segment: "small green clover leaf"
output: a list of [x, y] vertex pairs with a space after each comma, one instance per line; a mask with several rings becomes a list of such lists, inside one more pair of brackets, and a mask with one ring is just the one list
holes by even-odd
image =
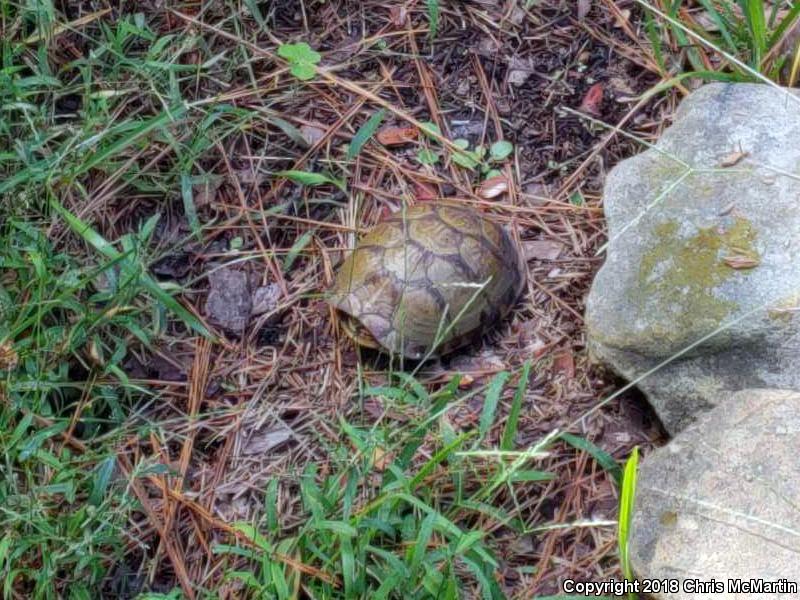
[[468, 151], [469, 143], [467, 139], [459, 138], [453, 141], [454, 145], [462, 151], [453, 153], [452, 157], [453, 163], [468, 169], [474, 169], [480, 162], [482, 153], [477, 147], [475, 151]]
[[438, 153], [426, 148], [418, 150], [417, 156], [417, 160], [421, 163], [427, 165], [431, 165], [435, 164], [439, 161], [439, 157]]
[[508, 157], [513, 151], [513, 144], [505, 140], [501, 140], [492, 144], [490, 148], [490, 155], [493, 160], [497, 161], [501, 161]]
[[321, 55], [304, 42], [294, 44], [283, 44], [278, 47], [278, 55], [287, 60], [290, 66], [290, 73], [299, 79], [304, 80], [310, 80], [316, 75], [316, 65], [321, 59]]

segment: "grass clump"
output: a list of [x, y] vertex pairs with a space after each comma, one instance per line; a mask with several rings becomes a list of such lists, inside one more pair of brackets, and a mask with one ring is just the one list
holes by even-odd
[[[89, 598], [105, 576], [108, 568], [122, 557], [127, 539], [122, 531], [132, 505], [114, 477], [114, 435], [108, 435], [126, 419], [130, 389], [119, 383], [125, 380], [119, 365], [126, 355], [130, 330], [147, 337], [123, 291], [112, 297], [111, 291], [91, 291], [104, 270], [80, 265], [67, 254], [56, 252], [42, 231], [6, 212], [0, 235], [0, 349], [0, 528], [3, 532], [0, 553], [0, 587], [33, 598], [57, 598], [60, 589], [70, 589], [71, 598]], [[107, 435], [103, 443], [92, 442]]]
[[692, 3], [681, 0], [637, 0], [644, 10], [645, 24], [652, 47], [653, 56], [663, 75], [674, 74], [666, 59], [675, 48], [685, 57], [686, 69], [676, 77], [676, 82], [691, 76], [712, 80], [743, 81], [761, 81], [765, 78], [776, 83], [795, 86], [800, 68], [800, 39], [795, 32], [800, 14], [800, 7], [797, 3], [781, 2], [768, 3], [761, 0], [725, 0], [721, 2], [702, 0]]
[[[444, 418], [448, 405], [464, 400], [457, 397], [458, 378], [431, 395], [411, 377], [402, 374], [397, 386], [364, 389], [365, 399], [381, 397], [397, 407], [413, 407], [419, 416], [412, 426], [400, 430], [340, 422], [342, 443], [331, 446], [324, 474], [318, 465], [308, 465], [298, 479], [305, 521], [295, 532], [284, 532], [273, 507], [279, 503], [278, 494], [288, 483], [274, 478], [267, 485], [264, 517], [258, 525], [242, 523], [235, 525], [250, 547], [221, 545], [216, 552], [248, 556], [259, 566], [257, 570], [229, 573], [257, 594], [282, 598], [294, 597], [299, 589], [312, 597], [375, 598], [458, 598], [468, 588], [484, 598], [504, 598], [496, 576], [499, 565], [486, 530], [473, 526], [483, 519], [497, 520], [522, 532], [520, 521], [491, 503], [498, 487], [513, 486], [513, 481], [531, 481], [530, 471], [521, 470], [525, 459], [511, 470], [470, 455], [480, 431], [457, 433]], [[495, 407], [508, 374], [503, 372], [487, 390], [486, 406]], [[312, 577], [303, 577], [293, 561], [303, 564]], [[487, 429], [493, 414], [483, 415], [481, 431]], [[427, 460], [416, 459], [424, 444]], [[538, 480], [547, 481], [553, 476], [543, 472]], [[544, 455], [531, 452], [530, 459]]]

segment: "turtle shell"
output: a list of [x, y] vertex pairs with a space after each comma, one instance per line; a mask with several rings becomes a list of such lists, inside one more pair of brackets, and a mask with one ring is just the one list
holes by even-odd
[[329, 299], [350, 321], [345, 328], [358, 343], [415, 359], [446, 353], [471, 341], [508, 313], [516, 301], [525, 282], [525, 271], [520, 254], [505, 230], [501, 226], [475, 210], [454, 204], [424, 203], [398, 211], [380, 222], [359, 240], [354, 250], [339, 268]]

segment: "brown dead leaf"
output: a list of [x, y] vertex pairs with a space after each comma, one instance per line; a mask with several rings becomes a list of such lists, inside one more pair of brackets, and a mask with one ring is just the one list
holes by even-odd
[[734, 166], [749, 155], [749, 152], [738, 150], [740, 151], [733, 152], [727, 155], [722, 158], [719, 164], [720, 167], [725, 168]]
[[619, 11], [619, 15], [615, 15], [615, 21], [614, 26], [617, 28], [623, 28], [629, 23], [631, 15], [631, 9], [623, 9]]
[[18, 355], [10, 341], [5, 341], [0, 344], [0, 370], [7, 371], [14, 370], [18, 364]]
[[480, 39], [475, 47], [475, 51], [480, 55], [486, 57], [495, 57], [502, 47], [502, 44], [497, 40], [489, 36], [485, 36]]
[[418, 130], [412, 127], [386, 126], [380, 129], [377, 133], [376, 138], [378, 142], [385, 146], [393, 146], [405, 144], [415, 140], [418, 136]]
[[293, 431], [285, 425], [280, 423], [273, 427], [265, 427], [253, 431], [248, 435], [241, 448], [240, 452], [244, 455], [261, 455], [283, 444], [294, 437]]
[[192, 190], [194, 202], [197, 207], [202, 207], [210, 205], [216, 198], [217, 192], [222, 182], [222, 177], [214, 177], [201, 182], [197, 183], [192, 186]]
[[393, 5], [390, 9], [390, 20], [392, 24], [396, 27], [401, 28], [405, 26], [407, 19], [408, 9], [404, 6]]
[[525, 260], [537, 259], [542, 260], [554, 260], [558, 258], [563, 250], [564, 245], [558, 241], [548, 240], [530, 240], [522, 243]]
[[738, 270], [751, 269], [756, 267], [760, 264], [759, 260], [751, 256], [745, 255], [732, 255], [726, 257], [723, 259], [726, 265], [734, 269]]
[[309, 125], [302, 125], [300, 128], [300, 132], [303, 137], [309, 146], [313, 146], [324, 137], [325, 133], [324, 129], [315, 126]]
[[240, 184], [253, 185], [259, 185], [266, 179], [266, 175], [258, 170], [253, 168], [249, 165], [248, 165], [240, 169], [236, 169], [232, 171], [233, 178], [237, 179]]
[[378, 446], [374, 448], [372, 458], [373, 466], [379, 471], [383, 471], [394, 461], [394, 453], [388, 452], [383, 448]]
[[255, 316], [269, 312], [273, 310], [277, 307], [280, 297], [281, 291], [279, 286], [274, 283], [270, 283], [269, 285], [257, 287], [253, 292], [252, 301], [252, 310], [251, 314]]
[[534, 64], [531, 59], [522, 58], [518, 56], [512, 56], [508, 61], [508, 67], [507, 78], [509, 83], [516, 86], [520, 86], [525, 83], [530, 76], [535, 72]]
[[580, 105], [579, 110], [591, 114], [598, 116], [601, 114], [601, 107], [604, 94], [603, 83], [596, 83], [591, 86], [585, 95]]
[[564, 374], [566, 378], [571, 379], [575, 377], [575, 367], [573, 355], [571, 351], [566, 350], [555, 355], [553, 362], [553, 370], [557, 373]]
[[497, 175], [486, 180], [479, 186], [478, 195], [486, 199], [494, 198], [508, 191], [509, 187], [507, 178], [503, 175]]

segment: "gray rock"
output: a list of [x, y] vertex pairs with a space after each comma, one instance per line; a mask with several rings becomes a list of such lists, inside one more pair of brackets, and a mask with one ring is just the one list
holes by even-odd
[[212, 321], [232, 333], [241, 334], [244, 330], [250, 318], [252, 310], [252, 297], [248, 275], [244, 272], [227, 267], [209, 272], [209, 279], [210, 288], [206, 303], [206, 313]]
[[686, 98], [656, 146], [617, 165], [608, 175], [604, 199], [610, 235], [606, 262], [598, 274], [587, 300], [586, 322], [591, 353], [631, 381], [645, 376], [639, 384], [670, 432], [675, 433], [726, 396], [725, 392], [750, 387], [800, 388], [800, 267], [800, 95], [759, 84], [708, 84]]
[[[681, 579], [680, 592], [655, 594], [653, 598], [676, 600], [682, 599], [769, 598], [776, 600], [800, 597], [800, 424], [800, 393], [791, 390], [742, 390], [729, 396], [722, 405], [705, 414], [683, 431], [669, 444], [646, 457], [640, 469], [630, 544], [631, 564], [638, 578]], [[796, 582], [794, 592], [733, 595], [728, 579]], [[724, 593], [688, 593], [693, 580], [722, 582]]]

